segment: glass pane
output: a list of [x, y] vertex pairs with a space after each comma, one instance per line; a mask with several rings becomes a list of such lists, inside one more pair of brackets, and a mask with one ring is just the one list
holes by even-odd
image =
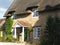
[[39, 16], [39, 11], [38, 13], [36, 9], [34, 12], [33, 10], [33, 17], [35, 17]]
[[40, 31], [41, 31], [39, 27], [38, 29], [38, 38], [40, 35]]

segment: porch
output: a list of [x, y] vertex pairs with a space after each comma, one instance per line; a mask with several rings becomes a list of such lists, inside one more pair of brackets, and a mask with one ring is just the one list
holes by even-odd
[[18, 39], [19, 42], [24, 42], [24, 34], [26, 30], [29, 26], [24, 22], [24, 24], [20, 22], [17, 22], [13, 25], [12, 30], [12, 37], [16, 39]]

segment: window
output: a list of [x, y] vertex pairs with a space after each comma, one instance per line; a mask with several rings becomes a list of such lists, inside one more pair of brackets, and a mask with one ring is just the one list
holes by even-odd
[[12, 13], [12, 19], [15, 20], [16, 18], [16, 17], [15, 13]]
[[34, 27], [33, 30], [33, 37], [34, 39], [38, 39], [40, 35], [41, 28], [39, 27]]
[[37, 9], [32, 9], [32, 16], [34, 17], [38, 17], [39, 15], [39, 13]]
[[16, 18], [16, 16], [14, 15], [12, 17], [14, 21]]

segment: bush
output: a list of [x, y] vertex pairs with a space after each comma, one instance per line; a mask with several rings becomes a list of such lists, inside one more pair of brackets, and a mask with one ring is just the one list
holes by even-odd
[[11, 32], [12, 28], [13, 20], [11, 17], [8, 17], [5, 22], [5, 28], [6, 34], [5, 39], [8, 41], [12, 41], [12, 36]]
[[25, 28], [24, 35], [24, 41], [28, 40], [27, 39], [27, 30], [29, 29]]
[[0, 42], [4, 41], [3, 40], [2, 36], [1, 38], [0, 36]]
[[7, 35], [5, 39], [6, 41], [10, 42], [14, 39], [12, 39], [12, 35]]
[[59, 16], [54, 16], [56, 17], [48, 17], [46, 28], [45, 28], [43, 37], [40, 41], [40, 45], [60, 45], [60, 18], [57, 17]]

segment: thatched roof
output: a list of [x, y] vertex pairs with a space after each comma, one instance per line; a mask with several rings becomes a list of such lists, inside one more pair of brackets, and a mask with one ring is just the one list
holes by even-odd
[[45, 10], [47, 7], [48, 6], [53, 7], [60, 4], [60, 0], [42, 0], [42, 3], [39, 3], [40, 7], [39, 6], [39, 11]]
[[60, 4], [60, 0], [15, 0], [17, 1], [13, 1], [13, 2], [6, 12], [5, 15], [6, 16], [7, 15], [9, 11], [15, 11], [16, 14], [24, 13], [28, 12], [25, 10], [29, 7], [33, 7], [40, 6], [38, 8], [39, 12], [40, 10], [44, 10], [45, 9], [47, 5], [52, 6], [54, 6]]
[[17, 0], [13, 2], [6, 12], [5, 14], [6, 16], [8, 12], [11, 11], [17, 11], [14, 13], [18, 14], [23, 13], [27, 13], [25, 12], [27, 8], [27, 7], [34, 6], [36, 6], [39, 1], [40, 3], [40, 0]]

